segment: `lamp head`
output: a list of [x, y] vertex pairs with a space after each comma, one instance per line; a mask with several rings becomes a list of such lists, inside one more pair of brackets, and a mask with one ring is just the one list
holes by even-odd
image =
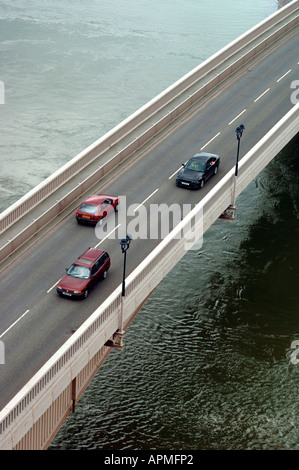
[[235, 131], [237, 136], [238, 141], [242, 136], [244, 129], [245, 131], [245, 127], [242, 123], [241, 125], [237, 127]]
[[130, 243], [132, 239], [133, 238], [129, 235], [127, 235], [126, 238], [120, 240], [121, 249], [123, 253], [129, 248]]

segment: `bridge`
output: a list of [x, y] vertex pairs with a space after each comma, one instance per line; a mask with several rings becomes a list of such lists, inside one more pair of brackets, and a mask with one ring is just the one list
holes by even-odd
[[[223, 214], [232, 218], [237, 197], [244, 189], [297, 133], [299, 121], [299, 108], [295, 86], [298, 78], [298, 19], [299, 1], [295, 0], [212, 56], [82, 152], [1, 214], [1, 234], [0, 247], [2, 296], [1, 305], [1, 344], [0, 449], [46, 449], [98, 370], [112, 351], [123, 348], [125, 342], [124, 333], [146, 300], [165, 276], [183, 257], [186, 251], [200, 246], [203, 234]], [[112, 262], [108, 277], [82, 301], [72, 301], [58, 297], [55, 287], [63, 272], [85, 249], [92, 246], [103, 248], [109, 252]], [[100, 227], [101, 236], [92, 228], [75, 224], [74, 212], [81, 199], [95, 191], [122, 196], [120, 208], [112, 227]], [[199, 150], [219, 154], [221, 158], [219, 172], [199, 191], [188, 191], [175, 186], [175, 177], [183, 162]], [[163, 237], [142, 236], [137, 223], [139, 214], [150, 232], [151, 224], [149, 209], [151, 205], [181, 208], [189, 208]], [[123, 258], [119, 241], [128, 231], [129, 226], [135, 232], [127, 255], [125, 295], [122, 290]], [[235, 170], [237, 146], [234, 129], [241, 123], [245, 125], [237, 174]]]

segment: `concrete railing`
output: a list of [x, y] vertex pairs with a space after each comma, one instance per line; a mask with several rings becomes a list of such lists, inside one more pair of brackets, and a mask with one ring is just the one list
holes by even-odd
[[[299, 103], [291, 111], [268, 132], [239, 162], [239, 173], [236, 179], [234, 175], [234, 168], [212, 189], [178, 225], [128, 277], [126, 281], [126, 293], [124, 309], [124, 320], [127, 324], [145, 300], [167, 274], [186, 253], [186, 246], [190, 249], [189, 234], [194, 233], [194, 227], [197, 226], [197, 239], [203, 234], [232, 202], [232, 195], [235, 187], [237, 196], [297, 133], [299, 126]], [[110, 296], [53, 356], [0, 413], [0, 449], [13, 449], [41, 417], [66, 390], [90, 360], [114, 334], [120, 326], [121, 303], [121, 286]], [[67, 415], [70, 400], [66, 400], [66, 409], [61, 411], [63, 416]]]
[[[183, 77], [90, 146], [65, 165], [50, 176], [2, 213], [0, 217], [0, 233], [2, 233], [64, 185], [100, 157], [103, 161], [98, 169], [74, 187], [32, 221], [0, 249], [0, 262], [10, 255], [73, 202], [90, 187], [97, 182], [142, 147], [186, 111], [195, 103], [222, 83], [246, 63], [298, 24], [299, 1], [295, 0], [281, 9], [218, 52]], [[109, 156], [114, 148], [115, 152], [114, 156]]]

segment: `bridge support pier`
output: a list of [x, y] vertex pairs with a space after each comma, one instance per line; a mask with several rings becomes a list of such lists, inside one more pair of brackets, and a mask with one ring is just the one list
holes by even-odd
[[219, 217], [219, 219], [227, 221], [234, 221], [235, 218], [235, 214], [236, 206], [231, 204]]
[[120, 350], [124, 348], [123, 337], [125, 332], [117, 330], [114, 334], [112, 340], [108, 340], [105, 344], [105, 346], [112, 347], [110, 348], [120, 349]]

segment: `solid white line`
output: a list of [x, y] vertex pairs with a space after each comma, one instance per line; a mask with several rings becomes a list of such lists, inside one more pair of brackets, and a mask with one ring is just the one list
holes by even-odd
[[5, 332], [1, 334], [0, 338], [1, 338], [20, 320], [30, 311], [28, 310], [25, 311], [23, 315], [22, 314], [20, 318], [19, 316], [19, 319], [14, 322], [6, 331], [3, 331]]
[[201, 150], [202, 150], [206, 147], [215, 139], [220, 135], [220, 132], [219, 132], [211, 139], [202, 147], [201, 146]]
[[119, 224], [112, 230], [111, 231], [106, 237], [104, 237], [97, 245], [96, 244], [94, 248], [96, 248], [108, 238], [112, 233], [118, 229], [118, 226], [119, 228], [121, 224]]
[[240, 113], [230, 122], [229, 121], [229, 125], [230, 125], [239, 117], [245, 112], [246, 112], [246, 109], [245, 109]]
[[269, 87], [268, 89], [267, 89], [259, 96], [253, 101], [256, 102], [266, 94], [270, 89]]
[[142, 203], [138, 205], [136, 209], [135, 208], [133, 212], [137, 211], [142, 205], [156, 193], [159, 189], [156, 189], [153, 193], [148, 196]]
[[278, 82], [281, 80], [293, 70], [291, 68], [290, 70], [280, 77], [277, 81]]

